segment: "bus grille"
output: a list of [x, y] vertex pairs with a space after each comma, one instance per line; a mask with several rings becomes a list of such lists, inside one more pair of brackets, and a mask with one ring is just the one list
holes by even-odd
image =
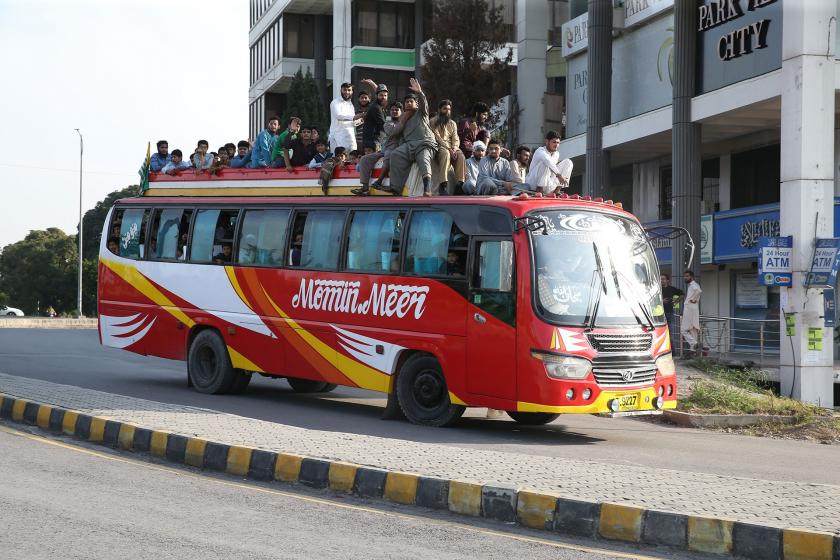
[[656, 366], [652, 361], [638, 362], [640, 361], [616, 362], [599, 363], [597, 359], [593, 365], [593, 373], [597, 383], [601, 387], [621, 387], [649, 385], [654, 382], [656, 374]]
[[599, 353], [627, 354], [642, 353], [646, 353], [650, 352], [652, 341], [652, 333], [646, 333], [622, 334], [600, 333], [589, 333], [588, 336], [591, 346]]

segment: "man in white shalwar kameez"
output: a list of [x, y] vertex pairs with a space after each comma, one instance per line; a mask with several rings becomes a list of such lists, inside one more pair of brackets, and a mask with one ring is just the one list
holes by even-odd
[[328, 139], [330, 150], [334, 152], [336, 147], [344, 147], [347, 153], [357, 149], [355, 125], [355, 108], [352, 101], [353, 87], [351, 83], [343, 83], [341, 86], [341, 95], [332, 100], [330, 104], [330, 114], [331, 120]]
[[558, 150], [561, 136], [555, 131], [549, 131], [545, 137], [545, 145], [539, 148], [533, 153], [525, 183], [515, 185], [513, 192], [540, 192], [544, 194], [554, 193], [559, 194], [561, 190], [567, 186], [573, 169], [573, 162], [568, 159], [560, 160]]
[[699, 302], [702, 291], [698, 283], [694, 280], [694, 276], [692, 272], [688, 270], [684, 272], [684, 279], [686, 286], [686, 291], [681, 326], [681, 333], [686, 342], [689, 346], [689, 352], [696, 352], [700, 335], [700, 317]]

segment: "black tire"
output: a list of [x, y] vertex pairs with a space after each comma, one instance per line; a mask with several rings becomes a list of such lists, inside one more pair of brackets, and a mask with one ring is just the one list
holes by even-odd
[[287, 381], [294, 391], [300, 393], [322, 393], [329, 392], [335, 389], [337, 385], [325, 382], [289, 377]]
[[5, 315], [10, 316], [15, 316], [17, 315], [13, 312], [9, 312]]
[[235, 369], [234, 379], [228, 391], [229, 394], [242, 394], [248, 386], [252, 377], [252, 372], [246, 371], [247, 370]]
[[452, 404], [441, 366], [433, 356], [418, 354], [408, 359], [399, 371], [396, 383], [396, 391], [400, 407], [410, 422], [417, 424], [438, 427], [448, 426], [454, 423], [461, 417], [465, 410], [465, 406]]
[[542, 425], [547, 424], [557, 419], [560, 415], [555, 413], [533, 412], [517, 412], [507, 411], [506, 413], [519, 424], [536, 426], [537, 425]]
[[190, 347], [188, 355], [188, 374], [193, 386], [200, 392], [210, 394], [219, 394], [228, 392], [236, 379], [237, 374], [232, 366], [226, 346], [220, 335], [216, 331], [207, 329], [200, 332], [194, 339]]

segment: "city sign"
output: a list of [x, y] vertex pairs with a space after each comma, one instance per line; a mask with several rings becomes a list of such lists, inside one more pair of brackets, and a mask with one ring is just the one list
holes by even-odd
[[759, 238], [758, 280], [760, 285], [771, 286], [790, 286], [792, 282], [792, 236], [780, 237], [763, 237]]
[[624, 0], [624, 23], [625, 27], [631, 27], [651, 18], [660, 13], [673, 7], [674, 0]]
[[588, 14], [584, 13], [562, 25], [562, 56], [567, 57], [588, 48], [588, 33], [587, 29], [588, 21]]

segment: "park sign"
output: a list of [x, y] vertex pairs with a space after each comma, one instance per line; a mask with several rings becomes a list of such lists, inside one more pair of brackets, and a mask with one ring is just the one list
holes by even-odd
[[780, 237], [769, 237], [761, 236], [759, 240], [758, 280], [760, 285], [769, 286], [790, 286], [792, 282], [792, 236]]
[[806, 286], [811, 287], [833, 287], [836, 283], [838, 271], [840, 268], [840, 259], [838, 259], [838, 248], [840, 248], [840, 238], [823, 238], [816, 240], [814, 255], [809, 272], [806, 278]]

